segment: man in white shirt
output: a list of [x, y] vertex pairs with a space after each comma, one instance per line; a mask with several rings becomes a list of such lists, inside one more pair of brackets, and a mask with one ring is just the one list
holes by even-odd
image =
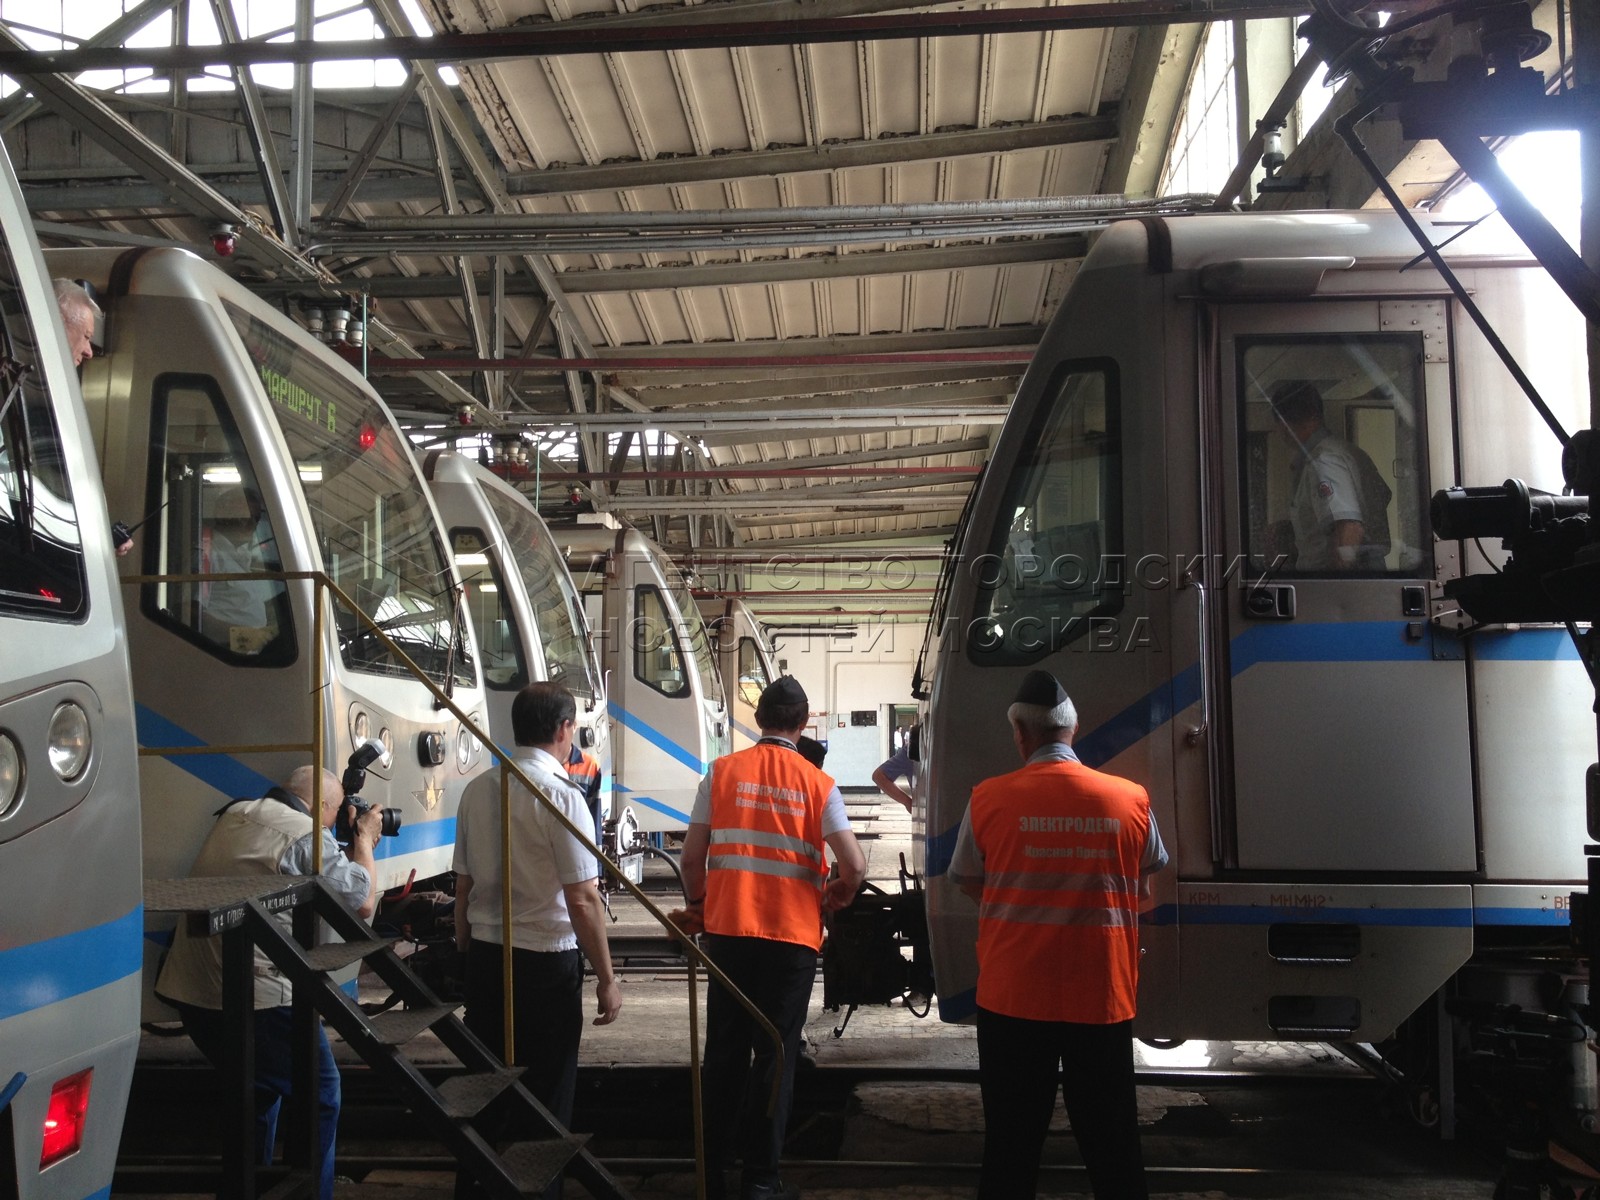
[[[456, 945], [466, 953], [465, 1020], [469, 1029], [507, 1062], [527, 1068], [523, 1082], [563, 1125], [570, 1125], [583, 1016], [581, 947], [597, 976], [598, 1026], [615, 1021], [621, 1006], [620, 989], [610, 961], [595, 853], [564, 828], [546, 806], [513, 779], [510, 790], [511, 856], [511, 942], [513, 953], [514, 1052], [504, 1047], [503, 949], [506, 938], [502, 899], [501, 797], [498, 771], [480, 776], [467, 788], [458, 811], [454, 866], [457, 878]], [[565, 766], [576, 727], [576, 703], [571, 693], [556, 683], [539, 682], [522, 689], [511, 707], [516, 764], [579, 830], [593, 827], [582, 790], [570, 781]]]

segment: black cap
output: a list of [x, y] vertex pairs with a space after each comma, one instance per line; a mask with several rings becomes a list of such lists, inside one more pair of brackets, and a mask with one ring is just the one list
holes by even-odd
[[1014, 698], [1015, 703], [1034, 705], [1045, 708], [1052, 709], [1068, 701], [1068, 694], [1056, 678], [1048, 672], [1041, 670], [1032, 670], [1025, 676]]
[[760, 706], [765, 707], [780, 705], [790, 705], [809, 704], [808, 697], [799, 683], [793, 676], [784, 675], [780, 677], [765, 688], [760, 697]]

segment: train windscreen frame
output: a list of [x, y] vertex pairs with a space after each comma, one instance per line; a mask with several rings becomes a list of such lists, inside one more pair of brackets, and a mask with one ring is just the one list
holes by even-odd
[[673, 600], [679, 610], [683, 626], [683, 634], [688, 643], [707, 698], [716, 701], [724, 700], [721, 677], [710, 635], [687, 580], [680, 577], [669, 585]]
[[60, 432], [43, 376], [34, 330], [18, 280], [18, 270], [9, 245], [0, 245], [0, 611], [74, 623], [86, 619], [89, 607], [84, 551], [71, 486], [65, 467]]
[[581, 601], [546, 526], [528, 507], [497, 489], [487, 486], [482, 489], [486, 502], [501, 526], [512, 557], [521, 576], [537, 626], [549, 679], [590, 700], [600, 696], [598, 668], [593, 659]]
[[[474, 684], [473, 661], [439, 534], [412, 456], [376, 397], [363, 391], [287, 335], [226, 300], [223, 305], [245, 347], [269, 403], [267, 407], [290, 448], [315, 531], [324, 570], [391, 640], [438, 684], [445, 685], [447, 662], [456, 685]], [[340, 653], [345, 666], [354, 671], [395, 677], [409, 672], [363, 624], [339, 610]]]
[[1022, 444], [1026, 448], [1006, 479], [1004, 494], [979, 557], [967, 565], [978, 585], [973, 620], [966, 630], [968, 657], [979, 666], [1029, 665], [1088, 633], [1096, 620], [1114, 616], [1124, 604], [1123, 582], [1114, 568], [1123, 552], [1123, 457], [1119, 373], [1113, 359], [1064, 361], [1051, 375]]

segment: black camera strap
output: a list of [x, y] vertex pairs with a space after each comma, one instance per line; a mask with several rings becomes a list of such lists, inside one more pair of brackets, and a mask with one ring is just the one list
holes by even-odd
[[258, 799], [271, 799], [283, 804], [304, 815], [310, 816], [309, 810], [300, 798], [282, 788], [274, 786], [269, 788], [262, 797], [243, 797], [232, 799], [213, 814], [217, 818], [237, 804], [253, 802]]

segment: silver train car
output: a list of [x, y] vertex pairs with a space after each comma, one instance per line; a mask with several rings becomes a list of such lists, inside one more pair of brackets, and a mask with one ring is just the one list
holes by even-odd
[[[149, 576], [324, 570], [462, 710], [481, 719], [485, 701], [469, 623], [436, 516], [406, 439], [372, 388], [341, 358], [216, 269], [183, 250], [71, 252], [48, 256], [54, 275], [89, 280], [105, 309], [102, 353], [83, 366], [83, 387], [112, 513], [136, 529], [130, 568]], [[145, 583], [127, 598], [139, 741], [147, 747], [218, 747], [218, 752], [141, 759], [146, 877], [184, 877], [220, 806], [229, 798], [260, 793], [310, 756], [302, 751], [257, 752], [245, 748], [311, 743], [313, 663], [322, 660], [324, 765], [339, 773], [356, 747], [375, 737], [385, 750], [369, 769], [363, 799], [401, 811], [399, 836], [379, 839], [377, 885], [387, 889], [449, 870], [460, 793], [490, 758], [474, 738], [367, 628], [341, 606], [325, 605], [319, 645], [311, 581]], [[155, 930], [148, 953], [153, 968], [163, 937]]]
[[5, 913], [0, 969], [0, 1194], [20, 1200], [109, 1195], [138, 1042], [143, 918], [137, 765], [125, 624], [107, 513], [90, 435], [49, 281], [9, 162], [0, 153], [0, 907]]
[[500, 747], [512, 748], [511, 705], [518, 692], [530, 681], [549, 680], [563, 684], [579, 701], [579, 745], [601, 765], [601, 819], [609, 815], [613, 781], [610, 728], [602, 674], [579, 594], [551, 533], [526, 495], [472, 459], [453, 452], [432, 451], [423, 459], [423, 472], [447, 532], [458, 575], [462, 577], [475, 631], [486, 691], [490, 733]]
[[[1562, 627], [1467, 626], [1442, 585], [1502, 561], [1499, 546], [1435, 538], [1428, 511], [1432, 491], [1517, 477], [1559, 492], [1561, 447], [1391, 213], [1204, 214], [1112, 226], [1091, 249], [1029, 367], [949, 562], [917, 687], [926, 700], [917, 785], [917, 866], [926, 886], [941, 1018], [964, 1021], [974, 1012], [976, 907], [947, 880], [948, 863], [973, 785], [1018, 766], [1004, 712], [1028, 669], [1052, 670], [1076, 700], [1082, 760], [1145, 784], [1172, 858], [1143, 910], [1138, 1034], [1151, 1039], [1284, 1039], [1379, 1042], [1442, 996], [1538, 1004], [1544, 978], [1575, 982], [1566, 906], [1585, 881], [1583, 769], [1595, 755], [1591, 686]], [[1449, 244], [1447, 259], [1569, 431], [1588, 424], [1582, 322], [1519, 243], [1484, 227]], [[1270, 399], [1307, 385], [1321, 398], [1323, 436], [1359, 449], [1365, 541], [1348, 556], [1331, 552], [1297, 509], [1307, 501], [1294, 465], [1300, 454]], [[1421, 216], [1436, 245], [1462, 227]]]
[[764, 688], [778, 677], [772, 644], [764, 628], [741, 598], [701, 598], [696, 603], [711, 635], [720, 673], [723, 693], [728, 702], [731, 745], [734, 751], [745, 749], [759, 741], [761, 735], [755, 721], [755, 707]]
[[665, 553], [636, 528], [577, 527], [553, 530], [578, 587], [586, 599], [591, 626], [599, 629], [600, 655], [613, 731], [614, 804], [631, 809], [637, 830], [646, 834], [685, 831], [699, 783], [712, 761], [729, 751], [728, 712], [711, 638], [684, 577]]

